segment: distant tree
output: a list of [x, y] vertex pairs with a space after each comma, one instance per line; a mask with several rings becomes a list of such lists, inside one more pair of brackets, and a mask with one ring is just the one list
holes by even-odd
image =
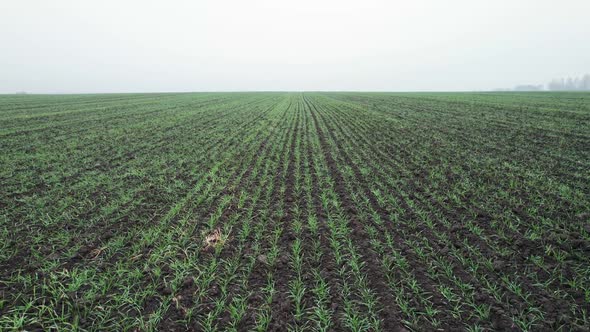
[[570, 77], [569, 76], [566, 80], [565, 86], [565, 90], [570, 90], [568, 91], [575, 90], [574, 80]]
[[554, 91], [559, 91], [564, 89], [563, 79], [553, 79], [548, 85], [548, 89]]
[[548, 89], [552, 91], [590, 91], [590, 74], [587, 74], [582, 77], [571, 78], [563, 79], [565, 78], [557, 79], [553, 79], [548, 85]]

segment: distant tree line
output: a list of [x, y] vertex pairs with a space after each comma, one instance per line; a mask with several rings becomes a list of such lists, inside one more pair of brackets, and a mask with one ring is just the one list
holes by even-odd
[[543, 85], [518, 85], [512, 90], [515, 91], [540, 91], [544, 90], [544, 89]]
[[590, 91], [590, 74], [587, 74], [581, 77], [554, 79], [546, 85], [546, 89], [544, 85], [525, 84], [516, 86], [512, 89], [500, 88], [493, 91], [542, 91], [546, 90], [550, 91]]
[[583, 77], [554, 79], [547, 85], [548, 90], [555, 91], [590, 91], [590, 74], [585, 74]]

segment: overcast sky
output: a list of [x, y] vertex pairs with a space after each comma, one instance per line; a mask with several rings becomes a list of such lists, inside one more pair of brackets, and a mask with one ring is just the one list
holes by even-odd
[[1, 0], [0, 8], [0, 93], [28, 92], [39, 93], [270, 90], [370, 90], [393, 91], [434, 90], [484, 90], [524, 84], [543, 84], [556, 77], [577, 76], [590, 72], [590, 0], [492, 0], [403, 1], [391, 0], [291, 0], [138, 1], [30, 0]]

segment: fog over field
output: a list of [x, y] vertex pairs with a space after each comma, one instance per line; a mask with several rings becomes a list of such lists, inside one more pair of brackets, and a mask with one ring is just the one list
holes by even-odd
[[524, 84], [545, 84], [555, 78], [577, 76], [590, 72], [590, 2], [586, 0], [542, 1], [376, 1], [315, 1], [309, 0], [287, 1], [256, 0], [248, 1], [90, 1], [56, 0], [52, 1], [6, 0], [0, 6], [0, 39], [3, 45], [0, 54], [0, 93], [30, 92], [37, 93], [274, 90], [373, 90], [396, 91], [431, 90], [487, 90]]

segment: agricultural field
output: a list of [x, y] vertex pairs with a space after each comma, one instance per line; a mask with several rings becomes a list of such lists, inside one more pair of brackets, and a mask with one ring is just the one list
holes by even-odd
[[423, 331], [446, 330], [590, 331], [590, 93], [276, 93], [109, 94], [101, 95], [0, 95], [0, 331], [155, 331]]

